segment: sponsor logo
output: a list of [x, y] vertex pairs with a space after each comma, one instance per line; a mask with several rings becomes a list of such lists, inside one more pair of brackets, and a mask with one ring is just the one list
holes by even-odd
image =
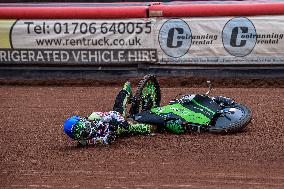
[[159, 42], [160, 46], [164, 53], [171, 57], [176, 58], [183, 56], [187, 53], [191, 45], [192, 39], [192, 35], [191, 30], [187, 23], [181, 19], [170, 19], [165, 22], [160, 29], [159, 34]]
[[257, 41], [257, 37], [256, 30], [253, 24], [248, 18], [242, 17], [238, 17], [230, 20], [226, 23], [223, 29], [222, 36], [223, 43], [224, 47], [228, 53], [234, 56], [239, 57], [243, 57], [248, 55], [251, 53], [255, 46]]

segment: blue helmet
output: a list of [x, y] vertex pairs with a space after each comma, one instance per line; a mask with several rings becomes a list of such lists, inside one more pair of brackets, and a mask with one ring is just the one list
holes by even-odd
[[65, 121], [64, 126], [64, 131], [69, 137], [73, 139], [77, 139], [76, 133], [74, 133], [74, 126], [80, 121], [81, 117], [79, 116], [73, 116], [69, 118]]

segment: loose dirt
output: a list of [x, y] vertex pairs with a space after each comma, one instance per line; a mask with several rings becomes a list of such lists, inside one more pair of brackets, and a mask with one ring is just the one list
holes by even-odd
[[[216, 135], [207, 133], [199, 134], [174, 135], [169, 133], [157, 134], [153, 136], [135, 136], [120, 138], [111, 146], [95, 146], [84, 148], [77, 147], [75, 143], [67, 138], [63, 132], [63, 123], [67, 117], [75, 114], [87, 115], [93, 111], [108, 111], [112, 109], [115, 96], [120, 89], [119, 87], [86, 87], [78, 86], [74, 87], [44, 86], [0, 86], [0, 135], [1, 148], [0, 153], [0, 188], [157, 188], [274, 188], [284, 188], [284, 87], [234, 88], [219, 87], [213, 90], [211, 95], [221, 95], [233, 98], [251, 108], [253, 112], [253, 118], [246, 130], [240, 133], [227, 135]], [[205, 92], [206, 88], [181, 88], [162, 88], [162, 103], [165, 104], [179, 93], [196, 93]]]

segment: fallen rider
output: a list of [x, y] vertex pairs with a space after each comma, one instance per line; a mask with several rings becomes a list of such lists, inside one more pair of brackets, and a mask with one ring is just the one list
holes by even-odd
[[93, 144], [111, 144], [115, 140], [117, 136], [123, 135], [142, 134], [149, 134], [155, 132], [155, 126], [149, 124], [137, 123], [131, 123], [125, 120], [119, 112], [113, 111], [107, 112], [94, 112], [87, 117], [73, 116], [67, 119], [64, 124], [64, 131], [72, 140], [77, 140], [79, 145], [85, 146]]

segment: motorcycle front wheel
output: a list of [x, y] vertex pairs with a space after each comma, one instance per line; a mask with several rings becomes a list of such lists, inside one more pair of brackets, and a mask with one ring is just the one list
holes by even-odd
[[219, 133], [234, 133], [239, 132], [245, 128], [250, 122], [252, 118], [252, 114], [251, 110], [247, 107], [243, 105], [238, 103], [234, 103], [234, 104], [221, 110], [222, 113], [220, 113], [214, 122], [216, 122], [209, 128], [209, 132], [218, 134]]

